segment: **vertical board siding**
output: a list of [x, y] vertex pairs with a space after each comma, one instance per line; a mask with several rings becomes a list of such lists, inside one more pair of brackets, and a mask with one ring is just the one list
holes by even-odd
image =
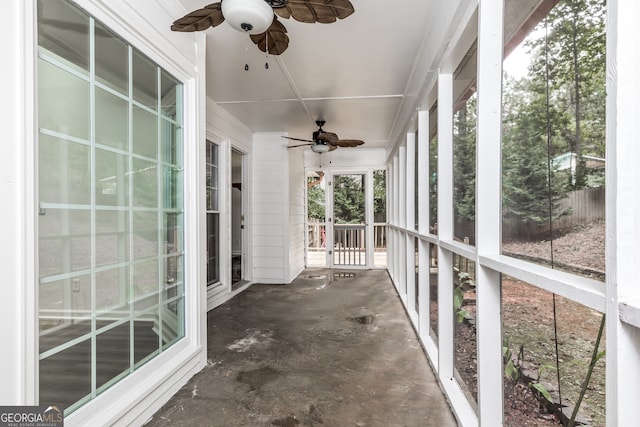
[[279, 134], [254, 134], [253, 155], [253, 191], [253, 248], [254, 282], [261, 283], [286, 283], [286, 266], [285, 249], [287, 245], [288, 228], [287, 224], [288, 218], [287, 193], [288, 181], [288, 160], [286, 150], [282, 150], [282, 139]]
[[253, 193], [253, 233], [254, 281], [260, 283], [289, 283], [304, 269], [305, 237], [305, 198], [303, 150], [286, 150], [286, 144], [279, 133], [256, 133], [254, 136]]

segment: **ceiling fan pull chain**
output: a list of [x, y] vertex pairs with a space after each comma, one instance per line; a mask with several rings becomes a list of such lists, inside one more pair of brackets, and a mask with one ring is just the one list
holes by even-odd
[[268, 30], [265, 34], [265, 46], [266, 56], [265, 69], [269, 69], [269, 57], [268, 38]]
[[245, 64], [244, 68], [246, 72], [247, 71], [249, 70], [248, 60], [247, 59], [248, 53], [248, 49], [246, 41], [245, 42]]

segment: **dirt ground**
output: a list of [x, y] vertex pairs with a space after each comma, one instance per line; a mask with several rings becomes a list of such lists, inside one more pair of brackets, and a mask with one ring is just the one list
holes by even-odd
[[[503, 341], [511, 350], [514, 360], [528, 376], [532, 377], [564, 404], [573, 406], [579, 395], [596, 341], [601, 321], [602, 314], [576, 303], [504, 275], [502, 285]], [[548, 241], [533, 242], [515, 241], [505, 243], [503, 250], [534, 258], [549, 259], [553, 247], [554, 260], [572, 268], [577, 267], [575, 273], [590, 276], [604, 272], [604, 223], [597, 223], [577, 228], [555, 238], [552, 244]], [[504, 426], [560, 426], [560, 421], [541, 407], [531, 388], [520, 382], [504, 380]], [[456, 326], [456, 356], [455, 367], [471, 398], [477, 399], [477, 361], [475, 327], [465, 322]], [[580, 409], [580, 416], [592, 426], [605, 426], [605, 358], [597, 362]], [[472, 313], [476, 310], [473, 304], [474, 296], [472, 292], [465, 294], [465, 300], [470, 303], [461, 307]], [[599, 352], [605, 349], [604, 335], [599, 346]], [[558, 375], [561, 383], [558, 388]]]
[[[553, 261], [560, 264], [560, 270], [564, 266], [571, 266], [603, 273], [605, 269], [605, 222], [601, 221], [585, 225], [577, 226], [554, 237], [553, 241], [549, 240], [532, 241], [516, 240], [504, 242], [503, 247], [503, 252], [519, 255], [523, 255], [549, 261], [551, 260], [551, 248], [553, 248]], [[584, 273], [577, 272], [582, 275], [589, 275]]]

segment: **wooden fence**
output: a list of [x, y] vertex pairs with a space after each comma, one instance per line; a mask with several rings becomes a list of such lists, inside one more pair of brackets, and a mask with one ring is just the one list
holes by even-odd
[[[604, 187], [590, 188], [574, 191], [561, 201], [557, 212], [561, 212], [570, 208], [570, 213], [555, 220], [552, 225], [554, 230], [569, 229], [577, 225], [587, 224], [605, 219], [605, 190]], [[502, 221], [503, 236], [507, 238], [528, 237], [533, 237], [548, 234], [550, 227], [548, 223], [540, 225], [525, 223], [516, 218], [505, 216]]]

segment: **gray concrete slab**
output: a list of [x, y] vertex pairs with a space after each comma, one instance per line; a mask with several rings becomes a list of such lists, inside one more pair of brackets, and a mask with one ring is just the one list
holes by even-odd
[[254, 285], [240, 295], [208, 313], [208, 366], [175, 395], [149, 422], [147, 426], [257, 426], [325, 426], [329, 427], [456, 426], [456, 422], [388, 276], [384, 270], [346, 270], [306, 269], [291, 285]]

